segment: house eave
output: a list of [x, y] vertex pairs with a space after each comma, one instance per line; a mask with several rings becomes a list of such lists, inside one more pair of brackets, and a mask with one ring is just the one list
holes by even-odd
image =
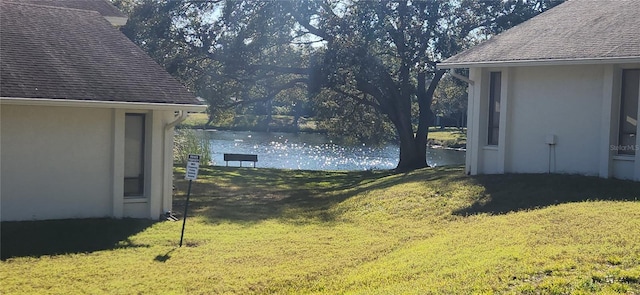
[[119, 27], [126, 25], [128, 19], [127, 17], [109, 16], [104, 16], [105, 19], [110, 22], [112, 26]]
[[487, 67], [505, 67], [528, 66], [546, 66], [569, 65], [600, 64], [613, 64], [636, 63], [640, 63], [640, 56], [636, 56], [634, 57], [597, 58], [586, 58], [564, 59], [531, 60], [491, 61], [467, 62], [438, 63], [437, 66], [440, 69], [470, 68]]
[[207, 107], [206, 105], [185, 104], [161, 103], [127, 102], [111, 101], [100, 101], [80, 100], [58, 99], [36, 98], [5, 97], [0, 97], [0, 104], [5, 105], [21, 105], [44, 106], [69, 107], [101, 108], [124, 109], [129, 109], [160, 110], [165, 110], [193, 112], [201, 112], [206, 111]]

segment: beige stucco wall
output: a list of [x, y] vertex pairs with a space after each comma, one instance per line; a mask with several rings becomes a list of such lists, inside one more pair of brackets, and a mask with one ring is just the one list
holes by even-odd
[[[589, 65], [527, 66], [495, 68], [470, 68], [470, 79], [475, 82], [469, 86], [469, 120], [466, 171], [471, 174], [516, 173], [566, 173], [640, 180], [640, 152], [634, 157], [621, 158], [610, 147], [617, 144], [617, 133], [620, 93], [620, 73], [623, 68], [639, 68], [640, 64], [610, 65]], [[500, 133], [498, 146], [487, 146], [488, 96], [489, 75], [490, 71], [502, 71]], [[549, 146], [546, 141], [550, 135], [555, 136], [556, 144]]]
[[[173, 111], [161, 110], [120, 109], [81, 107], [62, 107], [1, 104], [0, 109], [0, 219], [4, 221], [100, 217], [131, 217], [156, 219], [164, 212], [171, 210], [172, 186], [172, 154], [173, 130], [168, 130], [164, 127], [174, 119]], [[122, 155], [124, 147], [124, 117], [126, 113], [146, 113], [145, 195], [139, 198], [129, 199], [123, 197], [124, 160]]]
[[0, 130], [1, 158], [0, 201], [2, 220], [17, 220], [98, 217], [111, 216], [111, 159], [112, 117], [109, 109], [79, 109], [55, 107], [34, 107], [3, 105], [0, 110], [1, 122]]

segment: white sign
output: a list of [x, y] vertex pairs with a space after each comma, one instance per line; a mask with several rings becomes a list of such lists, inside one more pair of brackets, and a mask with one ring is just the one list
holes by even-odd
[[200, 155], [189, 154], [187, 164], [185, 178], [187, 180], [196, 180], [198, 172], [200, 160]]

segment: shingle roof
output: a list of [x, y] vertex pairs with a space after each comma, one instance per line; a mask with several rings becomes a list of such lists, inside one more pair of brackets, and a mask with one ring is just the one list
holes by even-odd
[[443, 61], [439, 66], [444, 67], [490, 63], [505, 63], [523, 61], [539, 62], [544, 61], [568, 61], [601, 59], [623, 59], [640, 57], [640, 2], [633, 0], [570, 0], [496, 36], [483, 43]]
[[98, 12], [15, 3], [1, 2], [0, 10], [0, 96], [5, 97], [124, 102], [186, 104], [201, 104], [190, 92], [149, 57], [144, 52], [104, 19]]
[[77, 9], [86, 10], [96, 11], [103, 16], [114, 17], [121, 17], [126, 18], [127, 16], [110, 3], [108, 0], [21, 0], [19, 1], [13, 1], [22, 3], [46, 6], [60, 7]]

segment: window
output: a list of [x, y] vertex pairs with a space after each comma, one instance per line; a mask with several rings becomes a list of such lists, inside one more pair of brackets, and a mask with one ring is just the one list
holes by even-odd
[[621, 101], [620, 116], [619, 134], [618, 149], [617, 147], [618, 154], [625, 155], [635, 155], [637, 147], [637, 141], [638, 107], [640, 87], [640, 69], [634, 69], [630, 70], [623, 70], [622, 77]]
[[125, 114], [125, 121], [124, 166], [124, 197], [131, 197], [142, 196], [144, 193], [144, 169], [145, 129], [145, 114]]
[[490, 75], [489, 103], [489, 109], [488, 132], [488, 145], [498, 145], [500, 121], [500, 112], [501, 90], [501, 72], [491, 72]]

